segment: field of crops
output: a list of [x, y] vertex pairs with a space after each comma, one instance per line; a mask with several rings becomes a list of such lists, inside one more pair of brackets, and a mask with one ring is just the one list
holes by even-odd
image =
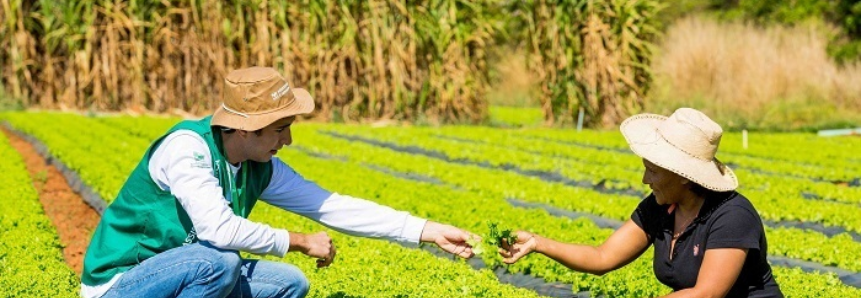
[[[488, 219], [569, 242], [598, 244], [621, 222], [627, 219], [648, 188], [641, 184], [642, 162], [630, 153], [620, 133], [531, 128], [511, 129], [469, 126], [421, 127], [378, 127], [298, 122], [293, 128], [294, 145], [278, 154], [295, 170], [328, 189], [374, 201], [427, 218], [460, 226], [480, 234], [486, 232]], [[749, 198], [764, 218], [774, 274], [787, 297], [861, 297], [861, 182], [861, 137], [821, 138], [808, 134], [751, 134], [748, 148], [743, 148], [740, 134], [726, 133], [717, 156], [734, 168], [741, 183], [739, 191]], [[476, 269], [467, 262], [438, 256], [428, 250], [386, 242], [345, 236], [331, 230], [339, 256], [331, 268], [315, 269], [313, 260], [292, 253], [280, 261], [297, 264], [313, 283], [310, 297], [541, 297], [520, 282], [502, 283], [497, 275], [525, 274], [548, 283], [561, 283], [582, 296], [629, 297], [657, 296], [670, 291], [653, 277], [651, 250], [625, 268], [600, 277], [574, 272], [537, 254], [501, 270], [489, 270], [502, 265], [493, 253], [479, 255], [487, 269]], [[76, 173], [82, 182], [109, 204], [150, 143], [179, 120], [170, 118], [90, 117], [70, 114], [13, 112], [0, 115], [9, 126], [40, 141], [52, 156]], [[5, 181], [0, 215], [0, 297], [38, 297], [75, 296], [77, 280], [63, 262], [54, 228], [45, 219], [19, 158], [4, 137], [0, 139], [0, 173]], [[305, 233], [326, 229], [311, 221], [261, 204], [250, 218], [278, 227]]]

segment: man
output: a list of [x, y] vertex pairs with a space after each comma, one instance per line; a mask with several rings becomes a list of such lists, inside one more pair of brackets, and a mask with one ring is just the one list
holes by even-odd
[[466, 258], [473, 257], [472, 248], [465, 242], [472, 235], [458, 228], [418, 218], [372, 202], [330, 192], [306, 180], [274, 155], [292, 142], [290, 127], [297, 115], [310, 113], [314, 108], [314, 101], [306, 90], [294, 88], [273, 68], [254, 67], [232, 71], [226, 76], [222, 106], [211, 116], [198, 121], [183, 121], [153, 143], [126, 182], [115, 201], [106, 209], [85, 256], [81, 293], [82, 297], [304, 297], [310, 286], [302, 272], [292, 265], [278, 262], [241, 259], [237, 251], [284, 256], [287, 252], [296, 251], [317, 259], [317, 267], [327, 267], [335, 260], [336, 249], [326, 232], [306, 234], [278, 229], [246, 219], [258, 198], [277, 207], [302, 215], [334, 229], [353, 235], [382, 238], [404, 242], [434, 242], [446, 251]]

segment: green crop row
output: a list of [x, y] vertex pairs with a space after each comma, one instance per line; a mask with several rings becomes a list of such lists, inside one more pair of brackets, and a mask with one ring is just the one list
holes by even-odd
[[490, 106], [489, 109], [490, 119], [491, 125], [510, 127], [525, 127], [541, 125], [544, 121], [543, 111], [539, 108], [512, 107], [500, 106]]
[[51, 155], [63, 161], [69, 168], [77, 173], [86, 184], [109, 203], [113, 200], [129, 174], [143, 155], [150, 141], [135, 137], [130, 137], [128, 133], [90, 118], [77, 115], [58, 113], [5, 113], [0, 118], [8, 122], [17, 129], [36, 138], [46, 145]]
[[[500, 140], [479, 144], [428, 136], [425, 129], [407, 130], [391, 128], [370, 129], [365, 127], [349, 126], [329, 126], [336, 132], [395, 144], [402, 147], [411, 146], [444, 154], [451, 160], [462, 160], [501, 168], [507, 165], [515, 166], [521, 170], [557, 173], [568, 178], [581, 181], [587, 179], [593, 185], [605, 180], [604, 187], [627, 189], [636, 186], [641, 190], [646, 187], [639, 182], [642, 176], [640, 159], [632, 154], [623, 154], [613, 151], [580, 148], [575, 146], [569, 146], [565, 149], [548, 146], [534, 146], [529, 142], [518, 142], [510, 138], [506, 141]], [[838, 226], [850, 231], [861, 232], [861, 217], [855, 216], [861, 211], [861, 207], [837, 202], [803, 199], [802, 190], [795, 188], [796, 183], [778, 184], [761, 175], [742, 169], [737, 170], [743, 184], [748, 186], [740, 188], [762, 212], [764, 218], [771, 220], [797, 220], [822, 223], [826, 226]], [[552, 152], [540, 150], [556, 150], [555, 155], [564, 154], [569, 157], [590, 161], [589, 165], [564, 158], [554, 157]], [[755, 185], [747, 184], [745, 180], [749, 176], [760, 178]], [[470, 137], [470, 133], [462, 132], [458, 136]], [[525, 150], [511, 150], [510, 147], [519, 148]], [[490, 134], [482, 134], [484, 138], [489, 138]], [[786, 206], [798, 207], [787, 209]]]
[[[748, 157], [745, 161], [756, 165], [747, 165], [764, 171], [833, 181], [845, 181], [861, 177], [861, 160], [853, 153], [861, 149], [861, 141], [856, 138], [825, 138], [810, 134], [796, 133], [761, 134], [751, 135], [747, 149], [744, 148], [741, 133], [728, 133], [723, 136], [718, 156], [730, 157], [729, 159]], [[618, 131], [606, 132], [584, 131], [575, 133], [569, 130], [533, 129], [517, 130], [515, 137], [528, 138], [532, 140], [573, 142], [599, 146], [623, 149], [629, 148]]]
[[[421, 216], [456, 225], [478, 233], [487, 229], [486, 220], [490, 219], [507, 223], [551, 237], [577, 242], [597, 244], [611, 234], [612, 230], [599, 228], [587, 219], [574, 220], [554, 217], [544, 211], [513, 208], [494, 197], [464, 190], [455, 190], [448, 187], [403, 179], [362, 166], [358, 161], [346, 161], [316, 158], [299, 150], [288, 150], [282, 156], [294, 168], [308, 178], [327, 188], [343, 193], [365, 198]], [[549, 281], [558, 281], [573, 284], [575, 291], [590, 291], [595, 294], [605, 294], [611, 297], [654, 296], [666, 293], [668, 289], [660, 284], [651, 275], [651, 258], [647, 256], [620, 270], [600, 277], [572, 271], [549, 259], [535, 255], [509, 267], [509, 271], [526, 273], [541, 277]], [[499, 258], [492, 250], [481, 255], [489, 265], [499, 265]], [[650, 256], [651, 251], [645, 253]]]
[[806, 133], [785, 133], [763, 134], [753, 133], [749, 135], [748, 148], [743, 148], [742, 133], [730, 133], [724, 139], [721, 150], [727, 153], [743, 155], [786, 163], [805, 164], [836, 168], [844, 168], [848, 165], [856, 169], [856, 174], [861, 164], [861, 160], [853, 152], [861, 148], [861, 139], [848, 137], [820, 137], [814, 134]]
[[[110, 127], [130, 130], [135, 132], [135, 134], [153, 138], [175, 122], [175, 119], [150, 118], [125, 117], [121, 118], [109, 117], [111, 118], [100, 118], [94, 119], [100, 122], [110, 123]], [[785, 256], [819, 262], [828, 265], [832, 265], [858, 271], [858, 262], [853, 261], [860, 259], [852, 257], [857, 254], [850, 253], [834, 254], [835, 250], [827, 249], [834, 246], [825, 246], [827, 248], [821, 250], [814, 250], [806, 249], [798, 251], [794, 251], [790, 248], [782, 251]], [[818, 233], [802, 232], [804, 234], [810, 234], [811, 243], [815, 243], [819, 244], [811, 247], [822, 247], [823, 242], [827, 242], [828, 238]], [[629, 214], [630, 208], [625, 208], [621, 210], [625, 217]], [[850, 250], [850, 252], [855, 252], [858, 250]], [[118, 181], [115, 183], [122, 183]]]
[[[87, 125], [91, 128], [89, 133], [69, 135], [76, 141], [65, 144], [64, 146], [69, 146], [69, 144], [94, 141], [99, 133], [105, 133], [110, 135], [116, 133], [109, 131], [121, 126], [113, 125], [108, 126], [102, 125], [97, 125], [97, 123], [90, 123], [95, 121], [91, 119], [79, 119], [78, 123]], [[34, 126], [30, 128], [38, 130], [46, 137], [53, 139], [57, 138], [57, 130], [52, 127], [41, 125], [43, 126]], [[100, 157], [105, 161], [117, 161], [122, 159], [123, 154], [118, 152], [110, 153], [112, 152], [100, 152]], [[595, 284], [589, 280], [595, 278], [585, 274], [577, 273], [579, 284], [586, 285], [590, 285]], [[434, 218], [428, 211], [420, 210], [422, 208], [402, 208], [412, 211], [416, 214], [429, 217]], [[42, 141], [53, 150], [60, 152], [65, 152], [68, 147], [62, 148], [56, 148], [48, 141]], [[124, 139], [115, 140], [120, 142], [137, 143], [137, 141], [130, 140], [136, 138], [133, 136], [128, 136]], [[44, 122], [41, 123], [52, 123], [61, 126], [71, 125], [71, 123], [65, 123], [59, 120], [54, 121]], [[595, 229], [594, 230], [603, 234], [599, 237], [592, 237], [596, 239], [608, 235], [609, 231], [602, 231]], [[461, 210], [461, 216], [465, 216], [475, 212], [474, 211], [466, 210]], [[417, 200], [414, 198], [404, 198], [417, 201], [433, 202], [433, 199], [429, 198], [421, 200]], [[79, 155], [66, 155], [64, 156], [74, 159], [79, 158], [83, 155], [77, 154]], [[10, 122], [17, 124], [20, 120], [10, 116]], [[85, 178], [85, 183], [90, 184], [90, 183], [101, 184], [97, 181], [89, 180]], [[105, 173], [105, 176], [117, 176], [119, 173]], [[117, 171], [117, 167], [112, 167], [110, 168], [105, 168], [109, 171]], [[337, 177], [336, 175], [328, 174], [324, 174], [323, 176]], [[108, 189], [105, 193], [112, 193], [116, 191]], [[87, 171], [88, 166], [84, 166], [81, 170]], [[591, 224], [589, 221], [582, 221], [583, 224]], [[364, 195], [364, 197], [374, 198], [375, 196]], [[374, 187], [380, 187], [380, 184], [373, 184]], [[511, 209], [510, 207], [502, 206], [505, 209]], [[92, 162], [87, 160], [80, 160], [84, 162]], [[378, 174], [376, 175], [385, 177], [386, 175]], [[361, 183], [357, 183], [358, 186], [364, 185]], [[146, 149], [142, 145], [141, 150]], [[96, 167], [95, 164], [88, 167]], [[536, 213], [538, 211], [531, 211], [532, 213]], [[362, 180], [354, 180], [358, 182]], [[527, 265], [527, 262], [522, 263]], [[578, 229], [582, 231], [585, 229]], [[344, 184], [342, 182], [338, 184]], [[586, 235], [584, 232], [582, 235]]]
[[[355, 162], [385, 167], [399, 172], [420, 174], [447, 184], [490, 196], [497, 199], [496, 204], [506, 204], [504, 198], [516, 198], [526, 201], [544, 203], [564, 209], [590, 213], [621, 221], [628, 219], [639, 201], [630, 197], [604, 194], [586, 189], [565, 186], [559, 183], [549, 183], [533, 177], [526, 177], [517, 174], [475, 166], [454, 164], [425, 157], [380, 148], [359, 142], [352, 142], [322, 134], [315, 130], [322, 128], [331, 129], [331, 125], [322, 126], [307, 125], [294, 127], [297, 145], [312, 151], [348, 159]], [[774, 254], [811, 261], [855, 271], [861, 270], [861, 243], [855, 242], [846, 233], [839, 237], [828, 237], [818, 232], [789, 228], [767, 229], [771, 245], [779, 248]], [[772, 236], [775, 231], [781, 231], [780, 234]], [[463, 177], [476, 177], [470, 179]]]
[[[490, 270], [475, 271], [463, 262], [451, 262], [420, 250], [410, 249], [384, 241], [347, 237], [330, 231], [338, 246], [339, 258], [335, 266], [325, 269], [314, 269], [315, 261], [292, 253], [285, 261], [294, 263], [306, 272], [314, 285], [311, 297], [394, 296], [423, 297], [539, 297], [534, 292], [499, 283]], [[28, 120], [15, 117], [5, 117], [16, 126], [32, 120], [42, 125], [21, 125], [31, 132], [56, 142], [43, 141], [55, 153], [72, 152], [76, 154], [59, 154], [58, 158], [65, 163], [77, 165], [76, 171], [87, 172], [97, 168], [102, 175], [83, 178], [85, 183], [106, 186], [102, 193], [117, 193], [121, 185], [102, 183], [100, 179], [111, 177], [125, 177], [127, 173], [107, 164], [128, 158], [124, 151], [110, 150], [97, 152], [100, 160], [88, 158], [72, 149], [82, 142], [94, 142], [97, 135], [113, 135], [117, 132], [115, 126], [100, 125], [95, 120], [86, 118], [70, 119], [48, 115], [53, 121], [43, 122], [48, 118], [32, 117]], [[262, 204], [254, 214], [254, 219], [269, 223], [274, 226], [300, 231], [315, 232], [326, 228], [309, 220], [284, 212], [274, 212], [275, 208]], [[143, 139], [127, 135], [112, 140], [119, 143], [140, 144]], [[69, 134], [60, 127], [76, 129], [75, 123], [90, 127], [88, 132], [79, 134]], [[136, 151], [134, 155], [141, 156], [146, 146], [125, 149]], [[69, 142], [59, 142], [63, 136], [68, 136]], [[400, 267], [392, 267], [391, 264], [404, 264]]]
[[64, 261], [61, 246], [55, 229], [44, 212], [23, 161], [19, 154], [10, 145], [6, 137], [0, 133], [0, 178], [3, 182], [0, 186], [0, 202], [0, 260], [0, 297], [77, 297], [79, 281], [73, 272]]
[[[565, 209], [590, 213], [618, 220], [626, 220], [639, 202], [640, 198], [627, 195], [606, 194], [587, 188], [571, 187], [561, 183], [546, 182], [537, 177], [523, 175], [509, 171], [469, 164], [459, 164], [419, 155], [396, 151], [360, 142], [356, 142], [330, 136], [316, 130], [352, 129], [348, 127], [332, 125], [324, 126], [311, 124], [294, 128], [294, 144], [338, 156], [353, 158], [358, 162], [380, 165], [397, 171], [422, 174], [455, 186], [476, 191], [492, 192], [500, 199], [511, 197], [532, 202], [545, 203]], [[421, 144], [434, 142], [437, 140], [424, 140]]]
[[173, 117], [144, 117], [126, 116], [111, 116], [91, 118], [94, 120], [107, 125], [111, 127], [144, 139], [149, 141], [157, 138], [180, 121], [181, 119]]
[[[811, 178], [801, 177], [797, 168], [805, 166], [798, 163], [783, 161], [767, 160], [734, 153], [727, 154], [721, 153], [722, 156], [729, 156], [728, 161], [741, 166], [734, 168], [739, 175], [743, 174], [742, 188], [749, 187], [757, 188], [763, 185], [772, 185], [792, 191], [792, 197], [799, 198], [806, 193], [830, 200], [858, 205], [861, 201], [861, 187], [848, 187], [825, 181], [816, 181]], [[599, 161], [603, 167], [614, 166], [620, 168], [621, 176], [611, 178], [632, 182], [622, 186], [628, 186], [632, 184], [636, 187], [640, 179], [641, 169], [639, 158], [632, 154], [627, 147], [604, 147], [608, 149], [597, 149], [556, 142], [538, 141], [531, 139], [517, 138], [518, 133], [510, 134], [488, 131], [476, 131], [472, 133], [463, 129], [448, 131], [444, 128], [442, 133], [436, 132], [440, 135], [456, 135], [469, 140], [480, 140], [485, 143], [495, 146], [505, 145], [510, 148], [534, 152], [553, 157], [563, 157], [575, 160]], [[848, 173], [848, 177], [861, 177], [861, 170], [849, 171], [846, 166], [822, 165], [815, 168], [832, 170], [837, 169]], [[591, 136], [587, 135], [578, 139], [580, 143]], [[631, 176], [632, 167], [638, 175]], [[585, 142], [594, 145], [597, 141]], [[603, 138], [611, 137], [608, 133]], [[846, 164], [845, 160], [840, 162]]]
[[[316, 129], [332, 129], [328, 126], [303, 124], [294, 128], [295, 144], [303, 150], [338, 156], [348, 156], [348, 162], [315, 158], [295, 150], [286, 150], [282, 157], [301, 173], [325, 186], [340, 192], [366, 198], [409, 211], [418, 215], [467, 227], [476, 231], [483, 229], [483, 219], [494, 218], [510, 223], [524, 222], [522, 227], [553, 237], [573, 242], [596, 243], [611, 233], [609, 229], [599, 229], [587, 220], [571, 220], [552, 217], [540, 210], [524, 210], [508, 206], [501, 198], [508, 196], [520, 198], [529, 192], [517, 192], [520, 187], [528, 188], [530, 184], [553, 184], [512, 174], [510, 178], [521, 180], [493, 181], [508, 174], [474, 166], [456, 165], [329, 137], [315, 132]], [[317, 270], [311, 269], [312, 264], [302, 257], [291, 256], [299, 266], [306, 270], [315, 285], [313, 297], [348, 296], [372, 293], [368, 296], [391, 296], [402, 294], [409, 296], [496, 296], [482, 286], [483, 281], [493, 286], [498, 284], [489, 272], [481, 271], [478, 275], [487, 275], [488, 279], [471, 279], [466, 285], [448, 282], [466, 274], [459, 269], [445, 268], [453, 275], [442, 275], [436, 271], [409, 280], [397, 278], [404, 272], [389, 264], [397, 263], [411, 269], [409, 276], [414, 276], [413, 271], [455, 263], [445, 261], [440, 264], [413, 260], [415, 251], [401, 248], [384, 242], [336, 236], [344, 267]], [[564, 280], [575, 285], [575, 289], [606, 293], [611, 297], [618, 296], [654, 295], [667, 291], [651, 275], [650, 257], [645, 257], [622, 270], [600, 278], [570, 271], [542, 257], [531, 257], [509, 268], [513, 271], [524, 272], [551, 280]], [[842, 285], [834, 276], [803, 273], [792, 270], [776, 268], [775, 274], [789, 297], [848, 296], [858, 296], [857, 290]], [[283, 212], [274, 212], [273, 207], [261, 207], [254, 215], [256, 219], [296, 230], [313, 231], [320, 227]], [[428, 176], [465, 189], [460, 191], [444, 186], [403, 180], [368, 168], [366, 164], [378, 165], [402, 172], [412, 172]], [[130, 128], [122, 125], [100, 125], [92, 129], [94, 135], [111, 135]], [[147, 133], [145, 128], [139, 137], [127, 135], [114, 141], [136, 143], [133, 138], [145, 140], [162, 132]], [[64, 133], [57, 127], [50, 126], [39, 129], [46, 135]], [[516, 189], [501, 196], [499, 190], [505, 185], [518, 185]], [[406, 255], [394, 260], [387, 257], [393, 253], [388, 250], [405, 251]], [[350, 248], [356, 240], [361, 242], [355, 250], [341, 247], [345, 242]], [[71, 137], [79, 142], [90, 141], [82, 134]], [[111, 160], [123, 159], [107, 155], [122, 155], [115, 151], [102, 157]], [[361, 268], [352, 268], [350, 261], [357, 258]], [[365, 160], [360, 156], [377, 156], [378, 160]], [[381, 274], [392, 274], [392, 279], [380, 278]], [[353, 287], [357, 284], [370, 283], [362, 288]], [[446, 278], [441, 286], [436, 278]], [[384, 285], [376, 285], [382, 280], [390, 280]], [[343, 282], [344, 277], [358, 283]], [[136, 155], [140, 156], [145, 149], [144, 145]], [[633, 207], [628, 208], [624, 217], [630, 214]], [[606, 205], [608, 195], [601, 194]], [[527, 185], [509, 184], [526, 181]], [[625, 198], [635, 205], [638, 200]], [[97, 163], [82, 168], [99, 167]], [[410, 170], [427, 168], [428, 172]], [[791, 232], [807, 233], [798, 230], [786, 229]], [[374, 252], [366, 258], [358, 257], [369, 253]], [[451, 183], [456, 180], [463, 180], [461, 184]], [[416, 283], [431, 285], [422, 288]], [[379, 160], [391, 160], [391, 165]], [[392, 247], [377, 247], [381, 243]], [[126, 176], [125, 172], [111, 175]], [[442, 172], [458, 170], [447, 175]], [[65, 155], [70, 159], [75, 159], [74, 155]], [[440, 260], [428, 255], [429, 260]], [[574, 189], [554, 184], [564, 189]], [[465, 271], [475, 272], [465, 267]], [[380, 263], [371, 262], [379, 259]]]
[[[722, 138], [720, 152], [732, 155], [741, 155], [784, 163], [810, 165], [828, 167], [844, 167], [847, 163], [856, 167], [861, 165], [861, 160], [851, 150], [861, 148], [861, 139], [853, 138], [826, 138], [807, 133], [773, 133], [763, 134], [755, 133], [749, 134], [748, 148], [744, 148], [742, 132], [727, 132]], [[537, 138], [553, 141], [576, 142], [580, 143], [585, 142], [590, 145], [627, 149], [628, 147], [622, 135], [616, 130], [607, 132], [589, 131], [574, 132], [570, 130], [548, 129], [519, 129], [516, 134], [520, 137]], [[455, 129], [465, 129], [469, 130], [469, 126], [451, 126]]]
[[[588, 206], [583, 207], [584, 200], [580, 199], [576, 203], [582, 203], [577, 206], [569, 206], [564, 198], [576, 197], [580, 198], [584, 197], [584, 192], [570, 192], [571, 188], [553, 184], [554, 188], [548, 192], [558, 195], [549, 201], [543, 199], [538, 201], [569, 209], [589, 212], [621, 220], [627, 218], [636, 202], [632, 200], [626, 200], [622, 197], [613, 199], [628, 203], [619, 206], [615, 204], [605, 204], [608, 199], [606, 195], [585, 191], [591, 197], [596, 198], [591, 205], [605, 208], [610, 207], [617, 212], [610, 212], [597, 210]], [[819, 247], [823, 249], [797, 249], [793, 252], [791, 248], [783, 251], [783, 255], [790, 257], [804, 259], [858, 271], [858, 258], [851, 257], [858, 254], [849, 253], [837, 254], [837, 259], [831, 256], [833, 251], [839, 251], [834, 247], [841, 247], [840, 242], [833, 245], [812, 245], [807, 247]], [[177, 120], [157, 118], [134, 118], [124, 117], [129, 119], [117, 118], [98, 118], [94, 120], [107, 123], [109, 128], [117, 128], [136, 131], [138, 135], [148, 132], [147, 137], [154, 138], [163, 130]], [[53, 123], [62, 127], [69, 127], [69, 125], [81, 124], [86, 127], [102, 127], [95, 121], [78, 116], [46, 114], [41, 116], [51, 118], [51, 120], [28, 117], [28, 119], [38, 120], [42, 123]], [[133, 168], [136, 153], [132, 153], [130, 157], [111, 159], [111, 164], [116, 164], [126, 163], [125, 168]], [[809, 235], [810, 243], [821, 244], [829, 239], [818, 233], [812, 232], [803, 232], [803, 234]], [[87, 158], [91, 156], [91, 150], [77, 146], [69, 146], [70, 150], [75, 148], [82, 157]], [[536, 197], [532, 191], [523, 196], [504, 194], [509, 196], [529, 200]], [[76, 134], [77, 140], [71, 143], [87, 143], [93, 140], [80, 139], [86, 134]], [[113, 188], [116, 189], [122, 183], [121, 179], [113, 179]], [[100, 180], [86, 183], [97, 185], [103, 184], [105, 178]], [[493, 174], [499, 171], [487, 171], [483, 175]], [[108, 196], [103, 192], [99, 192], [109, 200], [113, 196]], [[786, 216], [786, 212], [780, 212], [775, 216]], [[98, 134], [93, 135], [93, 139], [99, 139]], [[143, 142], [133, 142], [145, 147]], [[420, 164], [423, 162], [414, 162], [406, 164]], [[91, 169], [83, 169], [83, 172], [90, 172]], [[857, 252], [857, 249], [850, 249], [849, 252]], [[62, 122], [64, 117], [72, 119], [65, 119], [67, 123]], [[109, 153], [108, 157], [117, 155]], [[343, 146], [341, 143], [333, 146]], [[353, 152], [351, 149], [344, 152]], [[302, 142], [301, 137], [297, 142]], [[772, 242], [778, 243], [774, 239]], [[131, 141], [122, 141], [126, 143]], [[368, 156], [377, 156], [373, 154]]]
[[[565, 241], [597, 245], [613, 231], [599, 228], [589, 220], [560, 218], [552, 216], [542, 210], [514, 209], [490, 194], [456, 189], [445, 186], [396, 178], [384, 172], [373, 170], [352, 159], [345, 161], [341, 158], [328, 159], [314, 158], [299, 150], [287, 150], [282, 156], [299, 172], [324, 186], [346, 193], [368, 198], [394, 207], [477, 231], [485, 230], [483, 219], [492, 219]], [[587, 290], [595, 294], [611, 297], [642, 297], [659, 295], [667, 292], [667, 288], [659, 284], [652, 274], [651, 261], [651, 249], [637, 261], [619, 270], [600, 277], [572, 271], [540, 255], [534, 255], [508, 267], [509, 271], [520, 272], [542, 277], [549, 281], [561, 281], [572, 284], [577, 291]], [[811, 297], [851, 295], [861, 294], [859, 290], [842, 284], [832, 275], [818, 275], [783, 269], [777, 269], [775, 273], [789, 297]], [[497, 264], [498, 257], [484, 255], [485, 260], [491, 264]], [[803, 278], [798, 276], [810, 275], [811, 279], [802, 283]], [[366, 155], [374, 155], [374, 152], [362, 152]], [[325, 152], [308, 149], [318, 153]], [[389, 155], [389, 159], [398, 160]], [[344, 148], [338, 150], [350, 151]]]
[[781, 188], [791, 192], [794, 197], [803, 196], [806, 194], [814, 195], [819, 197], [811, 200], [815, 202], [818, 200], [846, 204], [855, 207], [861, 205], [861, 187], [846, 187], [848, 186], [823, 181], [817, 182], [809, 179], [771, 174], [763, 174], [743, 168], [735, 171], [749, 188], [759, 188], [771, 186]]
[[[451, 157], [473, 159], [477, 157], [481, 160], [498, 156], [497, 160], [485, 160], [490, 164], [504, 163], [522, 166], [527, 169], [558, 172], [572, 179], [595, 182], [607, 179], [614, 182], [605, 186], [646, 190], [639, 182], [642, 174], [640, 159], [630, 152], [625, 144], [602, 144], [601, 140], [619, 138], [621, 134], [588, 132], [572, 133], [572, 137], [566, 143], [532, 139], [520, 131], [511, 131], [478, 127], [451, 126], [437, 129], [420, 128], [406, 129], [391, 128], [357, 129], [374, 137], [385, 136], [392, 141], [408, 141], [414, 139], [435, 139], [434, 145], [469, 146], [470, 150], [451, 150]], [[805, 166], [792, 162], [769, 160], [736, 154], [720, 154], [724, 156], [732, 156], [727, 160], [742, 167], [737, 169], [746, 170], [742, 188], [751, 185], [758, 186], [766, 183], [783, 186], [796, 191], [795, 197], [800, 197], [804, 192], [834, 201], [855, 204], [861, 203], [861, 187], [848, 187], [825, 181], [816, 181], [812, 178], [799, 177], [798, 167]], [[600, 176], [606, 174], [611, 166], [618, 168], [616, 177]], [[846, 166], [823, 165], [816, 168], [838, 169], [848, 171]], [[850, 172], [849, 176], [861, 176], [861, 170]], [[540, 160], [535, 164], [531, 164], [531, 160]], [[785, 168], [777, 172], [775, 168]]]
[[452, 262], [421, 250], [407, 248], [390, 242], [346, 236], [328, 229], [312, 221], [269, 205], [261, 203], [252, 214], [251, 219], [269, 224], [275, 227], [301, 232], [316, 232], [327, 229], [337, 249], [338, 253], [332, 266], [322, 269], [317, 269], [314, 260], [296, 253], [288, 254], [285, 258], [265, 257], [265, 259], [290, 263], [296, 265], [305, 273], [312, 285], [312, 290], [308, 297], [540, 297], [533, 292], [499, 283], [495, 275], [489, 270], [475, 271], [463, 261]]

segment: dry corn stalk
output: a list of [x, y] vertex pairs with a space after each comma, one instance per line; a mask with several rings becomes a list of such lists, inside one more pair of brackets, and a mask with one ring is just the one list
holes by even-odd
[[581, 107], [585, 112], [585, 122], [587, 126], [605, 127], [617, 124], [627, 116], [640, 111], [643, 106], [643, 97], [652, 82], [649, 66], [653, 48], [649, 42], [657, 33], [653, 16], [658, 10], [658, 1], [626, 0], [575, 0], [563, 1], [540, 0], [532, 2], [515, 2], [514, 9], [522, 16], [516, 26], [527, 28], [525, 34], [532, 57], [528, 60], [530, 69], [537, 75], [540, 82], [542, 95], [540, 99], [545, 115], [545, 122], [549, 125], [564, 125], [574, 123]]
[[264, 1], [242, 0], [228, 2], [211, 0], [191, 1], [92, 0], [88, 1], [25, 1], [1, 0], [0, 44], [11, 50], [0, 54], [1, 75], [7, 90], [30, 106], [109, 110], [142, 109], [160, 112], [181, 109], [200, 114], [209, 113], [220, 100], [221, 78], [232, 69], [255, 65], [270, 65], [282, 70], [294, 84], [307, 87], [319, 103], [318, 117], [356, 120], [365, 118], [414, 120], [423, 119], [440, 122], [481, 121], [485, 116], [484, 90], [487, 83], [484, 51], [491, 43], [494, 28], [483, 11], [492, 1], [438, 0], [406, 4], [399, 1], [348, 1], [344, 0]]

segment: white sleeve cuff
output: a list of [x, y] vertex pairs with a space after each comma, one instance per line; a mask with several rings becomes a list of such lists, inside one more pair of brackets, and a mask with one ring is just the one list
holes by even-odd
[[410, 215], [409, 214], [405, 222], [402, 234], [400, 241], [412, 243], [420, 243], [422, 232], [428, 220], [424, 219]]
[[284, 257], [288, 251], [290, 246], [290, 235], [288, 231], [284, 230], [278, 229], [275, 234], [275, 248], [271, 254], [280, 257]]

